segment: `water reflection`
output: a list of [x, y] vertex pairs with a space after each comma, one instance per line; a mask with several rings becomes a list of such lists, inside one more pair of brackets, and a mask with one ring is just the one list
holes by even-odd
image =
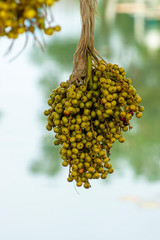
[[[133, 79], [133, 84], [142, 97], [145, 108], [144, 116], [142, 120], [134, 120], [132, 121], [134, 128], [130, 133], [126, 133], [127, 142], [123, 144], [124, 145], [116, 143], [112, 150], [111, 155], [112, 161], [115, 168], [122, 173], [129, 167], [133, 170], [135, 176], [143, 176], [150, 181], [155, 181], [160, 179], [160, 142], [159, 138], [160, 132], [159, 124], [160, 116], [160, 108], [159, 103], [160, 97], [159, 93], [160, 89], [160, 83], [159, 79], [160, 73], [160, 50], [158, 44], [152, 52], [154, 42], [150, 41], [147, 42], [145, 37], [153, 28], [157, 35], [160, 24], [159, 20], [145, 20], [145, 27], [144, 36], [141, 35], [137, 37], [139, 31], [135, 29], [135, 17], [124, 14], [117, 14], [113, 22], [107, 22], [104, 17], [98, 21], [96, 27], [96, 34], [95, 39], [96, 47], [101, 54], [102, 52], [104, 58], [125, 67], [127, 71], [127, 75]], [[58, 86], [65, 73], [71, 73], [73, 56], [78, 40], [78, 36], [77, 39], [67, 38], [59, 39], [48, 44], [46, 59], [39, 56], [37, 51], [32, 58], [42, 67], [42, 73], [43, 70], [47, 72], [39, 81], [46, 103], [50, 92], [54, 88]], [[42, 140], [42, 148], [43, 154], [41, 154], [40, 160], [33, 163], [32, 169], [38, 172], [42, 172], [53, 175], [61, 169], [60, 162], [61, 162], [57, 147], [53, 147], [53, 137], [49, 134], [45, 134]], [[105, 16], [107, 2], [103, 1], [99, 9], [101, 15]], [[46, 71], [46, 63], [47, 61], [47, 70], [49, 66], [51, 66], [50, 71], [51, 72]], [[52, 61], [56, 63], [56, 67], [52, 66]]]
[[54, 146], [53, 143], [53, 136], [45, 136], [42, 140], [41, 146], [42, 145], [41, 149], [42, 151], [42, 155], [37, 159], [39, 160], [35, 160], [34, 163], [31, 168], [34, 173], [41, 172], [43, 172], [47, 174], [48, 175], [55, 175], [60, 169], [60, 156], [59, 151], [60, 149]]
[[1, 110], [0, 111], [0, 121], [1, 119], [3, 114]]
[[156, 209], [160, 208], [160, 203], [157, 201], [149, 199], [143, 199], [136, 196], [122, 196], [120, 199], [121, 201], [126, 202], [130, 202], [130, 203], [138, 205], [138, 207], [145, 209]]

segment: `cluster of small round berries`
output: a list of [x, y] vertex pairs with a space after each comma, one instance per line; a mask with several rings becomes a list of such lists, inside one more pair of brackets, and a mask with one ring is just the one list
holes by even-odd
[[52, 35], [54, 31], [60, 31], [60, 26], [51, 27], [51, 22], [47, 21], [47, 17], [48, 9], [53, 5], [55, 1], [59, 1], [57, 0], [35, 0], [37, 1], [29, 0], [11, 0], [3, 1], [5, 0], [0, 0], [0, 37], [5, 36], [6, 36], [11, 39], [17, 39], [19, 35], [23, 34], [25, 32], [30, 32], [34, 35], [35, 30], [38, 29], [42, 31], [46, 34], [48, 35]]
[[85, 189], [90, 187], [89, 179], [106, 179], [108, 173], [113, 173], [114, 170], [110, 161], [110, 150], [117, 139], [121, 143], [125, 142], [125, 138], [121, 135], [123, 130], [125, 132], [132, 128], [129, 122], [135, 113], [137, 118], [141, 118], [144, 107], [140, 106], [141, 99], [136, 90], [131, 84], [131, 79], [125, 77], [126, 74], [123, 68], [119, 68], [118, 65], [110, 63], [106, 64], [102, 61], [99, 61], [99, 66], [92, 66], [92, 81], [87, 81], [82, 85], [78, 86], [74, 82], [71, 86], [66, 82], [62, 82], [59, 87], [52, 92], [48, 101], [50, 108], [43, 113], [48, 117], [48, 123], [46, 127], [48, 131], [54, 130], [56, 139], [54, 142], [55, 146], [61, 144], [62, 146], [60, 153], [63, 160], [62, 165], [66, 168], [69, 164], [69, 175], [67, 180], [71, 183], [74, 179], [78, 187], [83, 185]]

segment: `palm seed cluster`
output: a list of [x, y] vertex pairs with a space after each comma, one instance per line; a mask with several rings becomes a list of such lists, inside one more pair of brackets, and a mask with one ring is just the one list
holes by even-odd
[[5, 0], [0, 0], [0, 37], [5, 36], [6, 36], [11, 39], [17, 39], [19, 35], [23, 34], [25, 32], [30, 32], [34, 35], [35, 30], [38, 29], [48, 35], [52, 35], [54, 31], [60, 31], [60, 26], [56, 25], [58, 26], [53, 27], [52, 28], [51, 23], [48, 19], [47, 21], [48, 12], [49, 8], [58, 0], [10, 0], [3, 1]]
[[50, 108], [43, 113], [48, 117], [48, 123], [46, 127], [48, 131], [54, 130], [56, 139], [54, 142], [55, 146], [61, 144], [62, 146], [60, 153], [63, 160], [61, 164], [65, 167], [69, 166], [69, 175], [67, 180], [71, 183], [74, 179], [78, 187], [83, 185], [85, 189], [90, 187], [89, 179], [106, 179], [107, 175], [113, 173], [114, 170], [110, 161], [110, 150], [115, 142], [125, 143], [125, 139], [122, 134], [132, 128], [130, 124], [130, 121], [135, 114], [137, 118], [141, 118], [144, 107], [140, 106], [141, 98], [137, 93], [135, 88], [131, 84], [131, 79], [127, 78], [124, 69], [115, 64], [105, 63], [101, 60], [98, 66], [92, 66], [92, 79], [78, 86], [74, 83], [70, 85], [66, 82], [62, 82], [59, 87], [52, 92], [48, 101]]

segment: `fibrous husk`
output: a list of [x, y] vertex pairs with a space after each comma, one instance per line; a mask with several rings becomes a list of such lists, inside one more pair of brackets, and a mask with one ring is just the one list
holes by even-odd
[[97, 6], [97, 0], [80, 0], [80, 9], [82, 25], [81, 35], [73, 60], [73, 71], [68, 83], [71, 84], [75, 82], [78, 84], [83, 84], [85, 81], [87, 76], [88, 68], [88, 63], [87, 59], [88, 53], [92, 58], [92, 60], [98, 64], [98, 60], [97, 56], [101, 57], [98, 53], [94, 47], [94, 35], [95, 17]]

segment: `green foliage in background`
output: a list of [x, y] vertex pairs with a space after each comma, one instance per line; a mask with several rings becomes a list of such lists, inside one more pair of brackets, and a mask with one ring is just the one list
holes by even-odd
[[[160, 180], [160, 142], [159, 138], [160, 132], [159, 130], [160, 110], [159, 102], [160, 98], [160, 83], [159, 79], [160, 73], [160, 49], [154, 52], [150, 51], [146, 45], [137, 42], [134, 35], [134, 18], [127, 15], [117, 15], [115, 22], [111, 24], [106, 22], [104, 18], [100, 19], [96, 25], [96, 29], [95, 44], [97, 49], [108, 62], [116, 63], [126, 69], [127, 75], [129, 77], [133, 80], [133, 86], [135, 87], [142, 98], [142, 104], [145, 108], [144, 115], [140, 121], [132, 120], [133, 129], [130, 133], [126, 133], [126, 143], [122, 144], [116, 143], [114, 148], [111, 152], [111, 157], [114, 168], [123, 173], [128, 165], [132, 169], [136, 176], [142, 176], [151, 181]], [[51, 91], [58, 86], [64, 73], [72, 73], [72, 61], [78, 40], [78, 36], [77, 39], [58, 39], [49, 43], [47, 49], [47, 53], [44, 57], [36, 51], [33, 56], [34, 62], [37, 62], [42, 69], [42, 73], [46, 72], [39, 81], [39, 84], [42, 90], [45, 103], [47, 100]], [[40, 154], [39, 160], [35, 161], [32, 166], [32, 169], [37, 172], [42, 172], [47, 174], [54, 175], [61, 169], [61, 161], [57, 147], [53, 146], [54, 135], [46, 133], [42, 139], [42, 154]], [[101, 15], [104, 16], [104, 6], [99, 6]], [[50, 71], [46, 70], [46, 61], [48, 65], [52, 66]], [[47, 122], [44, 122], [44, 129]], [[145, 32], [149, 31], [146, 27]]]

